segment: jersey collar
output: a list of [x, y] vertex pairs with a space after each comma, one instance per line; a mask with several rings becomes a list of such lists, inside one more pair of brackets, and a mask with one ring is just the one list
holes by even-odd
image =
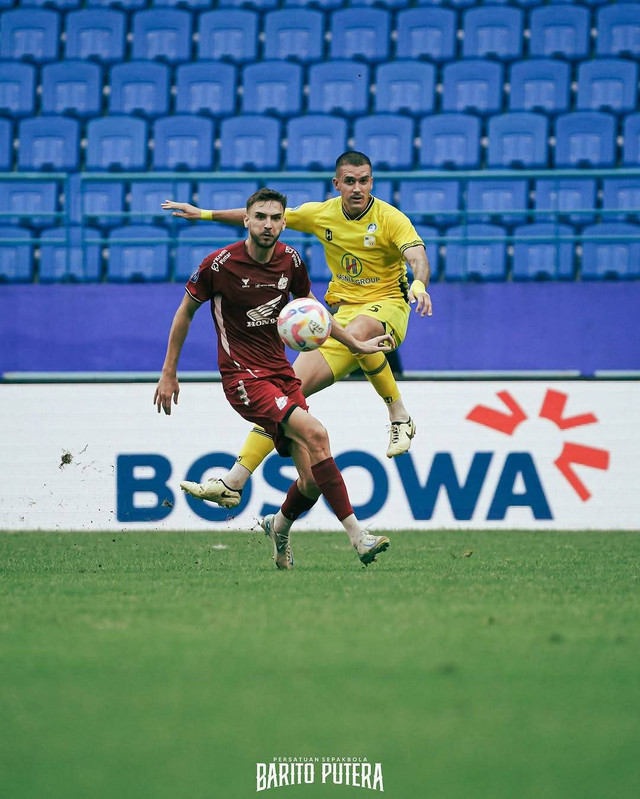
[[349, 221], [358, 221], [364, 217], [368, 213], [372, 206], [375, 198], [371, 194], [369, 202], [366, 207], [357, 217], [353, 218], [350, 217], [345, 210], [343, 205], [341, 205], [342, 211], [345, 218]]

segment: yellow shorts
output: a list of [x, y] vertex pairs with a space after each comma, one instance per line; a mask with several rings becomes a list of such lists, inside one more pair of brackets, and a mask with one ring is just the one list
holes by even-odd
[[[385, 332], [393, 335], [397, 347], [401, 344], [406, 335], [410, 311], [410, 306], [405, 300], [398, 298], [358, 304], [345, 304], [340, 306], [334, 315], [336, 319], [344, 328], [359, 315], [369, 316], [383, 323]], [[335, 382], [359, 367], [358, 359], [345, 346], [334, 339], [330, 338], [318, 349], [327, 362], [333, 373]]]

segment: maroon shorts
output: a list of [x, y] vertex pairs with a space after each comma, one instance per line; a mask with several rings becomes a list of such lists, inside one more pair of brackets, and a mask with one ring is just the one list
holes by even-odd
[[264, 428], [273, 440], [279, 454], [286, 458], [289, 454], [290, 441], [285, 435], [280, 424], [286, 421], [296, 406], [308, 411], [308, 406], [301, 389], [301, 381], [294, 376], [285, 374], [256, 379], [246, 375], [242, 378], [223, 378], [223, 386], [227, 399], [233, 408], [246, 420]]

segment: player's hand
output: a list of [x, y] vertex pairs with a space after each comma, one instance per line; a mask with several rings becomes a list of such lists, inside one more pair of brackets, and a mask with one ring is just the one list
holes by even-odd
[[201, 219], [201, 209], [188, 203], [176, 202], [169, 200], [165, 200], [160, 206], [165, 210], [171, 210], [173, 211], [172, 215], [178, 217], [190, 220], [197, 220]]
[[162, 375], [155, 390], [154, 397], [154, 403], [157, 408], [157, 412], [160, 413], [162, 408], [167, 415], [171, 415], [171, 402], [173, 398], [174, 404], [178, 405], [178, 397], [180, 389], [177, 377], [171, 377], [166, 375]]
[[352, 353], [365, 355], [377, 352], [389, 352], [395, 349], [395, 342], [393, 336], [389, 333], [375, 337], [365, 341], [360, 341], [356, 340], [356, 344], [351, 350]]
[[416, 304], [415, 312], [421, 314], [421, 317], [428, 316], [432, 316], [432, 302], [429, 293], [425, 291], [414, 295], [410, 289], [409, 291], [409, 301], [411, 305]]

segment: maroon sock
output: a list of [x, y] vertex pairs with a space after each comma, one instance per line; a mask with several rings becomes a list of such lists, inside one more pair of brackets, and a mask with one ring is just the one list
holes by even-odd
[[294, 521], [303, 513], [311, 508], [316, 503], [317, 499], [311, 499], [302, 494], [298, 486], [297, 481], [294, 480], [281, 507], [281, 511], [284, 517], [292, 521]]
[[320, 490], [340, 522], [354, 512], [350, 502], [345, 484], [341, 474], [336, 465], [334, 458], [330, 457], [311, 466], [313, 476]]

